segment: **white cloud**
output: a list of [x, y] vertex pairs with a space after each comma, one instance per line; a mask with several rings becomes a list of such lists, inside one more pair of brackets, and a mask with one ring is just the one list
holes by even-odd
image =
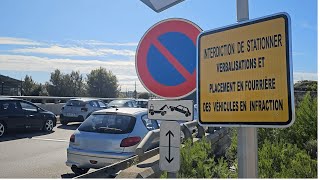
[[97, 60], [85, 60], [63, 59], [54, 59], [31, 56], [11, 55], [0, 55], [0, 70], [15, 71], [28, 71], [32, 72], [34, 71], [50, 73], [59, 68], [62, 72], [69, 73], [73, 70], [78, 71], [85, 74], [90, 73], [91, 70], [99, 68], [100, 66], [112, 71], [112, 73], [116, 75], [123, 90], [134, 90], [134, 82], [138, 83], [137, 84], [137, 89], [140, 91], [146, 91], [140, 83], [136, 73], [134, 61], [112, 60], [106, 62]]
[[27, 48], [11, 50], [10, 52], [19, 53], [36, 53], [53, 55], [64, 56], [101, 56], [102, 54], [95, 51], [84, 48], [76, 47], [68, 47], [52, 46], [50, 47], [39, 47]]
[[4, 37], [0, 37], [0, 45], [41, 45], [41, 43], [28, 39], [22, 38], [5, 37]]
[[293, 72], [293, 78], [294, 82], [300, 81], [303, 80], [313, 80], [317, 81], [318, 79], [318, 75], [317, 73], [313, 73], [297, 72]]
[[29, 48], [15, 49], [10, 51], [10, 52], [19, 53], [36, 53], [52, 55], [61, 56], [98, 56], [115, 55], [119, 55], [133, 57], [135, 56], [135, 51], [128, 50], [124, 49], [125, 50], [105, 49], [91, 49], [80, 47], [63, 47], [56, 45], [49, 47], [35, 47]]
[[75, 42], [79, 44], [85, 45], [98, 46], [136, 46], [139, 44], [135, 42], [119, 43], [115, 43], [105, 42], [94, 40], [72, 40]]

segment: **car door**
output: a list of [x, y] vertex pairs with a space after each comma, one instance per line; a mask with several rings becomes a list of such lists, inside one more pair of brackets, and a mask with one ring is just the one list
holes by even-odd
[[42, 127], [44, 122], [43, 121], [41, 115], [38, 111], [38, 108], [34, 105], [30, 103], [21, 101], [20, 104], [20, 105], [27, 120], [26, 123], [26, 128], [38, 129]]
[[18, 101], [14, 101], [11, 100], [7, 101], [2, 102], [3, 114], [5, 114], [6, 115], [0, 118], [2, 119], [6, 122], [8, 129], [24, 129], [26, 125], [27, 121], [26, 123], [27, 120], [24, 114]]

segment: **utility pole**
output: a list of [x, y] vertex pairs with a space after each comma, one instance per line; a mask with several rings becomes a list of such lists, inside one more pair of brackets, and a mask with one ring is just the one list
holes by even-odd
[[135, 85], [134, 98], [137, 99], [137, 95], [136, 86], [136, 82], [135, 80]]

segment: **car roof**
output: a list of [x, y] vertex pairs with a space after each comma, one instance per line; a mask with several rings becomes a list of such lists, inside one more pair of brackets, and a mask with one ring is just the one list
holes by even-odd
[[0, 100], [20, 100], [16, 98], [15, 98], [1, 97], [0, 96]]
[[76, 101], [81, 101], [86, 102], [94, 100], [98, 100], [100, 99], [88, 98], [76, 98], [74, 99], [70, 99], [69, 101], [75, 100]]
[[136, 99], [136, 101], [150, 101], [147, 99]]
[[145, 108], [111, 108], [109, 109], [105, 109], [93, 112], [93, 114], [99, 114], [112, 113], [123, 114], [132, 115], [136, 115], [142, 113], [147, 112], [147, 109]]
[[109, 102], [109, 103], [117, 101], [127, 102], [130, 101], [134, 101], [134, 99], [115, 99], [117, 100], [113, 100]]

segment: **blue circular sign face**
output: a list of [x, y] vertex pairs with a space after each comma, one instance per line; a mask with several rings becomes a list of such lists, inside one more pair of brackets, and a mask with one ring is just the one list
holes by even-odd
[[169, 99], [181, 98], [187, 96], [196, 90], [196, 41], [197, 37], [202, 30], [191, 22], [183, 19], [168, 19], [158, 23], [149, 29], [142, 38], [138, 46], [136, 56], [136, 68], [139, 79], [147, 90], [158, 96]]

